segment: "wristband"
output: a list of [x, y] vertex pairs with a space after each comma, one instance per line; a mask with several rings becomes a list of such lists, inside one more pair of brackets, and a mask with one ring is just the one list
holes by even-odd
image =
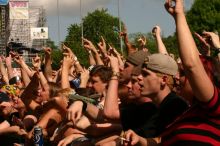
[[112, 75], [112, 77], [117, 77], [118, 80], [120, 76], [120, 72], [113, 72]]
[[74, 57], [74, 61], [77, 61], [78, 60], [76, 56]]
[[87, 102], [83, 101], [82, 100], [83, 104], [82, 111], [85, 112], [87, 108]]

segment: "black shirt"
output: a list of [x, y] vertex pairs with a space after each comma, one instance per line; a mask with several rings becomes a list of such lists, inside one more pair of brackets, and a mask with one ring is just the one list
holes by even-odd
[[151, 102], [145, 102], [147, 103], [139, 104], [131, 103], [123, 106], [123, 107], [120, 108], [121, 122], [124, 131], [131, 129], [137, 133], [139, 135], [143, 137], [154, 137], [156, 133], [155, 120], [155, 115], [157, 112], [157, 107]]
[[170, 92], [164, 99], [159, 106], [158, 117], [156, 125], [157, 125], [157, 129], [158, 135], [165, 130], [165, 129], [168, 125], [173, 123], [175, 119], [182, 115], [189, 107], [186, 101], [175, 94], [176, 93]]

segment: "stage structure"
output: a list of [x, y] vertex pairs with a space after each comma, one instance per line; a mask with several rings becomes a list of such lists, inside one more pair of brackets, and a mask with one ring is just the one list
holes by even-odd
[[[13, 50], [17, 51], [22, 54], [26, 61], [26, 62], [30, 62], [32, 57], [36, 55], [32, 54], [35, 53], [39, 51], [46, 42], [48, 39], [48, 28], [44, 26], [46, 26], [46, 20], [45, 11], [42, 6], [35, 6], [28, 0], [9, 0], [5, 2], [7, 0], [0, 0], [1, 16], [1, 26], [0, 49], [0, 53], [3, 54], [7, 54], [9, 50]], [[31, 30], [40, 30], [40, 35], [38, 31], [33, 39], [32, 35], [33, 31]], [[1, 5], [1, 1], [4, 1], [4, 4]], [[42, 37], [38, 38], [39, 35], [44, 37]]]

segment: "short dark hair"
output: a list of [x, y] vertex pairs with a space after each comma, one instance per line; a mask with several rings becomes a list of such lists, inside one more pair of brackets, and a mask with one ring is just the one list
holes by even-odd
[[112, 76], [112, 69], [109, 67], [102, 65], [98, 65], [96, 66], [92, 69], [90, 73], [90, 77], [95, 76], [99, 76], [102, 82], [107, 83], [110, 79]]

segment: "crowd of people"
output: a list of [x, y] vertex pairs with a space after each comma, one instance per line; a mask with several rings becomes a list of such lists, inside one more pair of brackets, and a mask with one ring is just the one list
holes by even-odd
[[[53, 49], [46, 47], [44, 49], [44, 59], [37, 55], [32, 61], [32, 68], [27, 65], [21, 55], [11, 51], [9, 56], [0, 58], [1, 85], [0, 94], [0, 135], [1, 145], [8, 146], [30, 146], [34, 145], [33, 136], [36, 125], [42, 129], [43, 135], [44, 145], [70, 146], [127, 146], [131, 145], [144, 146], [216, 146], [220, 145], [220, 99], [219, 95], [220, 67], [220, 41], [217, 33], [204, 31], [201, 35], [197, 33], [191, 34], [184, 12], [184, 0], [165, 0], [165, 8], [170, 15], [175, 19], [179, 58], [168, 52], [161, 38], [161, 30], [158, 25], [153, 28], [152, 32], [157, 44], [158, 52], [152, 54], [146, 46], [147, 42], [145, 37], [141, 37], [138, 40], [140, 48], [138, 48], [129, 41], [126, 29], [120, 34], [124, 41], [128, 55], [123, 57], [113, 46], [108, 45], [103, 36], [96, 47], [89, 39], [83, 38], [84, 46], [88, 53], [89, 68], [83, 67], [72, 50], [64, 44], [62, 45], [63, 59], [59, 70], [53, 70], [51, 66], [52, 62], [51, 54]], [[20, 66], [20, 73], [15, 73], [11, 63], [14, 61]], [[199, 50], [194, 40], [193, 35], [197, 38], [201, 46]]]

